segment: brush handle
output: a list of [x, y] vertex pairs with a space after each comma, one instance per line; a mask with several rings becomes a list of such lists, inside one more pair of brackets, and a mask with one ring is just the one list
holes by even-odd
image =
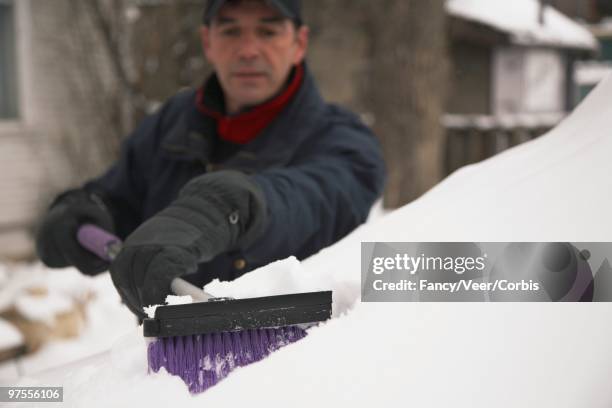
[[110, 262], [115, 259], [121, 249], [122, 244], [121, 239], [99, 227], [92, 224], [85, 224], [80, 226], [77, 232], [77, 240], [81, 246], [96, 255], [101, 259]]
[[[115, 259], [121, 249], [122, 243], [121, 239], [97, 226], [92, 224], [85, 224], [80, 226], [77, 232], [77, 240], [81, 246], [88, 250], [102, 259], [109, 262]], [[175, 295], [182, 296], [191, 296], [194, 302], [204, 302], [214, 298], [213, 296], [205, 292], [201, 289], [180, 278], [174, 278], [171, 284], [171, 289]]]
[[190, 296], [194, 302], [206, 302], [214, 298], [214, 297], [201, 289], [183, 279], [179, 278], [174, 278], [171, 283], [171, 289], [176, 295], [181, 296]]

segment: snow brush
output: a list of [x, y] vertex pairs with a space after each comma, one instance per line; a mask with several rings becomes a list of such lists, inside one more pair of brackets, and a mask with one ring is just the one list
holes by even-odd
[[[296, 342], [307, 335], [307, 328], [331, 317], [332, 291], [326, 291], [245, 299], [217, 298], [177, 277], [171, 284], [171, 290], [178, 296], [191, 296], [195, 303], [179, 305], [157, 306], [153, 318], [143, 319], [143, 334], [150, 339], [147, 352], [149, 373], [158, 371], [163, 367], [168, 373], [179, 376], [193, 394], [200, 393], [215, 385], [235, 368], [257, 362], [285, 345]], [[92, 224], [85, 224], [77, 231], [77, 240], [82, 246], [106, 261], [112, 261], [121, 250], [122, 240]]]

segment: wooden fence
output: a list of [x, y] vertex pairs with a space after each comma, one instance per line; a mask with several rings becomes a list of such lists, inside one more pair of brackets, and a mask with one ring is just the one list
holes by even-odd
[[499, 117], [482, 115], [449, 115], [444, 115], [443, 122], [446, 132], [446, 147], [444, 168], [447, 175], [464, 166], [484, 160], [514, 146], [534, 139], [546, 133], [562, 120], [563, 115], [516, 115]]

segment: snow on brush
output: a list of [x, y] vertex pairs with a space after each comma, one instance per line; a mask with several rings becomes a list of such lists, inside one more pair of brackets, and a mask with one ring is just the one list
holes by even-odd
[[[182, 296], [168, 295], [165, 300], [165, 305], [180, 305], [193, 303], [193, 300], [191, 296]], [[143, 309], [146, 315], [150, 318], [154, 318], [156, 309], [162, 305], [152, 305], [148, 306], [145, 306]]]
[[612, 241], [612, 177], [612, 78], [605, 79], [559, 127], [542, 137], [483, 162], [459, 170], [415, 202], [362, 227], [338, 243], [301, 263], [292, 257], [250, 273], [231, 283], [214, 282], [205, 289], [216, 296], [247, 297], [330, 289], [334, 291], [334, 319], [310, 330], [307, 338], [281, 349], [259, 363], [233, 371], [223, 382], [200, 395], [190, 396], [185, 385], [178, 378], [162, 373], [147, 376], [146, 345], [139, 332], [129, 332], [108, 351], [57, 371], [21, 380], [20, 384], [63, 384], [65, 406], [145, 406], [149, 407], [254, 406], [376, 406], [455, 407], [612, 407], [612, 393], [609, 385], [612, 374], [611, 304], [495, 303], [360, 303], [360, 244], [364, 241]]
[[588, 30], [551, 6], [546, 6], [544, 14], [544, 24], [540, 24], [539, 18], [540, 12], [540, 2], [536, 0], [447, 0], [446, 7], [450, 14], [457, 17], [481, 23], [510, 34], [513, 42], [519, 45], [541, 45], [595, 50], [598, 46], [595, 38]]

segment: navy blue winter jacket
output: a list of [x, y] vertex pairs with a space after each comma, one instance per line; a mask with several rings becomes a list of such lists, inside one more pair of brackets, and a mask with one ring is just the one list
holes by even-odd
[[199, 266], [198, 275], [185, 278], [202, 286], [213, 279], [232, 280], [255, 268], [292, 255], [302, 259], [339, 240], [365, 221], [372, 204], [381, 194], [384, 183], [384, 166], [380, 146], [375, 136], [354, 114], [323, 101], [312, 77], [306, 69], [306, 75], [300, 89], [278, 117], [254, 140], [244, 145], [237, 145], [224, 141], [217, 136], [215, 121], [196, 108], [196, 92], [192, 90], [181, 92], [173, 97], [156, 113], [146, 118], [124, 143], [120, 159], [103, 175], [87, 184], [87, 188], [101, 195], [113, 215], [118, 235], [124, 239], [142, 223], [170, 204], [188, 181], [207, 172], [223, 169], [239, 170], [250, 175], [264, 192], [269, 214], [266, 230], [257, 243], [242, 251], [223, 254]]

